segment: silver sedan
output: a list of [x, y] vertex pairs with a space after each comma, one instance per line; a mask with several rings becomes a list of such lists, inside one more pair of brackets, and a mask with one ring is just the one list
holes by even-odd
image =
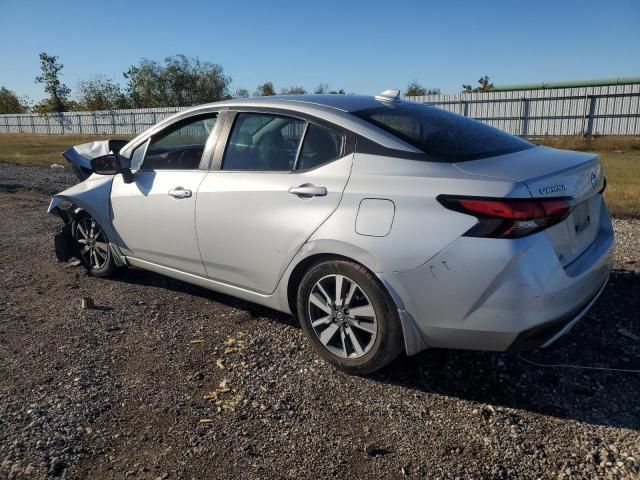
[[567, 332], [592, 306], [608, 279], [614, 240], [609, 212], [602, 196], [605, 184], [599, 156], [541, 147], [478, 122], [428, 106], [401, 100], [394, 90], [375, 97], [335, 95], [287, 96], [225, 101], [183, 110], [128, 142], [106, 141], [75, 146], [64, 153], [82, 182], [54, 197], [49, 209], [65, 222], [55, 241], [59, 260], [77, 256], [93, 276], [110, 276], [128, 265], [149, 270], [296, 315], [315, 352], [332, 364], [357, 375], [372, 372], [391, 362], [403, 349], [410, 356], [430, 347], [506, 351], [545, 347]]

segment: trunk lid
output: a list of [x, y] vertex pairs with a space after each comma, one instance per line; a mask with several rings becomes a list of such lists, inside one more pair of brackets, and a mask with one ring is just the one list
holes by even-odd
[[604, 185], [604, 180], [600, 158], [595, 154], [554, 149], [546, 147], [538, 147], [512, 154], [454, 164], [457, 168], [469, 174], [522, 182], [527, 186], [533, 198], [571, 197], [575, 200], [576, 206], [570, 215], [562, 222], [544, 231], [552, 242], [560, 262], [565, 266], [569, 264], [591, 245], [598, 233], [600, 214], [603, 202], [600, 193]]

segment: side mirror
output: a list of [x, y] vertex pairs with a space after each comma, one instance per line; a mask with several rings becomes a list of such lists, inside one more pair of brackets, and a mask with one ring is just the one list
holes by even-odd
[[106, 175], [114, 175], [122, 172], [124, 183], [131, 183], [133, 180], [133, 176], [130, 167], [130, 161], [126, 157], [116, 154], [109, 154], [94, 158], [91, 161], [92, 170], [97, 174]]

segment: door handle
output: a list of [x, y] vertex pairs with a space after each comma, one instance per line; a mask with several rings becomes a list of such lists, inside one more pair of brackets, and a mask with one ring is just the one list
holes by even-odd
[[310, 198], [316, 196], [327, 196], [327, 191], [326, 187], [318, 187], [311, 184], [304, 184], [297, 187], [292, 187], [288, 189], [289, 193], [297, 195], [303, 198]]
[[187, 189], [185, 189], [182, 187], [175, 187], [168, 192], [169, 195], [175, 198], [188, 198], [192, 196], [192, 191]]

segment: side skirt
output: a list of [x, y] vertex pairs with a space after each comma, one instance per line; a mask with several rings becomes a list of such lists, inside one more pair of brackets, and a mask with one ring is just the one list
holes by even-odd
[[291, 312], [283, 310], [275, 295], [267, 295], [261, 294], [235, 286], [220, 282], [196, 275], [188, 273], [142, 260], [133, 257], [127, 256], [126, 259], [129, 265], [164, 275], [214, 291], [269, 307], [287, 313]]

